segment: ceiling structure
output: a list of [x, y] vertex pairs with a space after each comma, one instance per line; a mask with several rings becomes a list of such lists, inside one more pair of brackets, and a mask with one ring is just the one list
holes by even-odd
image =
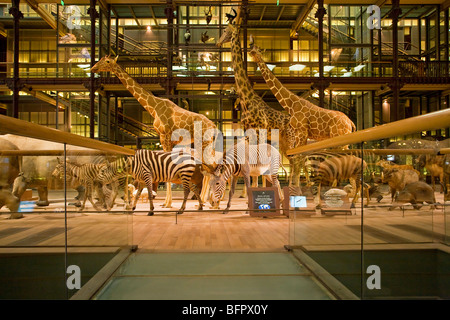
[[[260, 0], [256, 1], [249, 1], [250, 7], [247, 23], [249, 28], [274, 28], [291, 29], [291, 33], [299, 29], [303, 20], [317, 2], [316, 0], [283, 0], [281, 4], [277, 5], [275, 0]], [[112, 16], [121, 19], [151, 19], [157, 25], [159, 19], [165, 19], [166, 2], [161, 0], [99, 0], [98, 3], [103, 6], [111, 3]], [[435, 5], [447, 9], [450, 5], [450, 0], [427, 0], [426, 7], [423, 0], [400, 0], [403, 11], [400, 19], [423, 17], [431, 12], [430, 5]], [[381, 7], [381, 15], [385, 18], [391, 11], [391, 0], [347, 0], [345, 5], [371, 5], [375, 3]], [[239, 6], [242, 1], [202, 1], [173, 1], [174, 5], [194, 5], [204, 6], [218, 4], [229, 6]], [[51, 22], [38, 18], [29, 18], [20, 20], [20, 25], [25, 28], [30, 27], [37, 28], [52, 27]], [[75, 79], [66, 79], [71, 83], [61, 84], [62, 89], [79, 91], [86, 90], [82, 82]], [[288, 84], [294, 89], [303, 90], [310, 86], [310, 79], [304, 81], [296, 78], [295, 83]], [[352, 84], [333, 84], [337, 91], [342, 85], [353, 86], [356, 91], [359, 85], [369, 85], [365, 81], [359, 82], [352, 78]], [[60, 0], [25, 0], [32, 6], [47, 3], [60, 3]], [[47, 81], [41, 83], [37, 82], [32, 85], [37, 90], [45, 90], [47, 86], [58, 85], [62, 82], [51, 84]], [[179, 80], [177, 89], [193, 88], [189, 78]], [[225, 83], [213, 83], [212, 88], [223, 90], [231, 86], [232, 81], [225, 81]], [[66, 0], [64, 4], [89, 4], [89, 0]], [[4, 29], [13, 28], [12, 19], [1, 19]], [[342, 0], [324, 0], [324, 4], [342, 5]], [[149, 83], [153, 90], [159, 89], [164, 90], [162, 85]], [[261, 90], [266, 90], [265, 83], [254, 83]], [[106, 84], [107, 89], [112, 89], [121, 85], [117, 84]], [[0, 4], [11, 4], [9, 0], [0, 0]], [[373, 82], [373, 86], [379, 86], [379, 82]], [[430, 85], [430, 90], [435, 89], [435, 85]], [[197, 84], [198, 89], [203, 85]], [[420, 85], [423, 89], [425, 84], [420, 84]], [[413, 87], [414, 83], [407, 87]]]

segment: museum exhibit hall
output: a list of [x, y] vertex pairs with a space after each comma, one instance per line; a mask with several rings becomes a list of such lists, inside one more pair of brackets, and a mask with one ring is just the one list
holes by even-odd
[[[240, 1], [128, 0], [0, 0], [0, 296], [0, 300], [105, 300], [254, 301], [247, 311], [268, 315], [271, 301], [317, 300], [450, 300], [450, 18], [450, 0], [246, 0]], [[200, 309], [189, 303], [170, 310], [176, 315], [223, 315], [230, 310]], [[232, 309], [233, 315], [244, 311]]]

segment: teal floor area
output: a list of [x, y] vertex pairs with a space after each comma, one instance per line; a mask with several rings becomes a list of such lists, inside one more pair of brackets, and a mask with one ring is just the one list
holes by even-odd
[[329, 300], [333, 298], [307, 269], [300, 264], [292, 254], [287, 253], [139, 253], [135, 252], [120, 267], [109, 281], [94, 298], [100, 300], [271, 300]]

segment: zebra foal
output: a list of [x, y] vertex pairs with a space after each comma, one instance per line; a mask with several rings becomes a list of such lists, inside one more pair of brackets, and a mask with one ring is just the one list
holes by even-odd
[[[200, 165], [196, 164], [195, 158], [191, 154], [177, 151], [171, 152], [145, 150], [141, 149], [137, 150], [132, 160], [132, 176], [139, 182], [139, 187], [132, 206], [132, 210], [135, 210], [137, 201], [142, 191], [145, 183], [150, 196], [152, 193], [152, 187], [154, 182], [169, 182], [183, 185], [184, 193], [184, 197], [182, 205], [177, 214], [181, 214], [185, 211], [186, 204], [190, 191], [193, 191], [199, 202], [199, 206], [198, 210], [203, 210], [203, 205], [200, 196], [199, 187], [201, 184], [203, 177], [200, 172]], [[153, 215], [154, 208], [153, 201], [153, 197], [149, 196], [150, 208], [148, 215]]]
[[[99, 167], [103, 164], [94, 164], [90, 163], [84, 164], [75, 164], [66, 160], [65, 165], [58, 156], [57, 160], [58, 162], [52, 174], [53, 176], [57, 177], [61, 177], [64, 173], [64, 165], [66, 169], [65, 172], [68, 176], [70, 176], [78, 180], [85, 188], [85, 195], [82, 203], [80, 209], [80, 211], [84, 210], [86, 201], [88, 199], [97, 211], [102, 211], [102, 208], [95, 204], [92, 197], [93, 191], [96, 183], [100, 183], [97, 178]], [[99, 197], [103, 197], [103, 195], [99, 195]]]
[[227, 181], [231, 178], [228, 203], [226, 208], [223, 213], [227, 213], [230, 207], [233, 194], [239, 177], [243, 177], [247, 189], [251, 187], [250, 177], [263, 175], [277, 188], [281, 201], [283, 200], [283, 194], [278, 179], [278, 171], [281, 165], [281, 154], [271, 145], [267, 144], [251, 145], [246, 140], [241, 140], [234, 145], [232, 150], [228, 150], [224, 156], [223, 163], [218, 165], [215, 169], [207, 165], [203, 165], [205, 170], [212, 174], [210, 183], [211, 193], [211, 197], [210, 201], [212, 206], [217, 208], [221, 199], [225, 191]]

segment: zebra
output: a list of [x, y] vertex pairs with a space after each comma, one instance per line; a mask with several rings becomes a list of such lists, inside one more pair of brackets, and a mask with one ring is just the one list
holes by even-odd
[[[171, 182], [183, 185], [184, 193], [184, 197], [182, 205], [177, 214], [181, 214], [185, 211], [186, 204], [190, 191], [193, 191], [199, 202], [199, 206], [198, 210], [203, 210], [203, 205], [200, 196], [199, 187], [202, 183], [203, 177], [201, 173], [200, 166], [192, 155], [178, 150], [173, 152], [155, 151], [138, 149], [132, 159], [132, 175], [139, 183], [138, 191], [132, 205], [132, 210], [136, 210], [136, 202], [140, 195], [145, 184], [148, 190], [149, 196], [152, 192], [152, 186], [154, 182]], [[150, 209], [148, 215], [153, 215], [154, 208], [152, 196], [149, 197]]]
[[213, 208], [218, 206], [219, 202], [222, 198], [225, 191], [227, 181], [231, 178], [229, 196], [227, 206], [223, 213], [227, 213], [231, 205], [231, 200], [234, 193], [237, 181], [239, 177], [243, 177], [247, 190], [250, 186], [250, 177], [262, 175], [266, 177], [278, 190], [281, 201], [283, 201], [283, 196], [277, 174], [282, 162], [280, 153], [272, 145], [266, 144], [261, 144], [257, 145], [249, 144], [245, 140], [241, 140], [234, 145], [232, 150], [228, 150], [224, 156], [223, 163], [218, 165], [215, 169], [207, 165], [203, 165], [204, 169], [212, 174], [210, 185], [212, 191], [210, 201]]
[[[100, 183], [97, 178], [99, 167], [104, 164], [94, 164], [90, 163], [82, 164], [76, 164], [66, 160], [65, 164], [57, 156], [57, 164], [52, 174], [53, 176], [57, 177], [61, 177], [64, 173], [64, 165], [66, 168], [66, 174], [76, 179], [84, 186], [85, 190], [85, 195], [82, 203], [80, 209], [80, 211], [84, 210], [87, 198], [98, 212], [103, 210], [98, 205], [94, 203], [92, 196], [93, 191], [96, 183]], [[99, 197], [103, 197], [102, 196], [99, 191]], [[105, 201], [102, 198], [101, 201]]]
[[[99, 168], [97, 178], [103, 185], [103, 190], [105, 193], [109, 193], [110, 202], [109, 206], [111, 207], [114, 205], [115, 199], [118, 193], [118, 189], [120, 184], [119, 181], [131, 175], [132, 157], [121, 157], [113, 161], [102, 164]], [[128, 193], [125, 187], [125, 202], [129, 205], [128, 197]], [[108, 184], [112, 184], [112, 192], [107, 192], [109, 191], [105, 189]], [[125, 181], [125, 186], [129, 185]]]
[[[353, 191], [352, 209], [354, 207], [357, 200], [357, 196], [361, 189], [361, 179], [363, 174], [367, 167], [366, 162], [362, 159], [351, 154], [343, 154], [322, 152], [308, 155], [305, 158], [304, 166], [309, 173], [310, 186], [315, 197], [316, 208], [321, 208], [321, 202], [320, 195], [322, 185], [330, 185], [335, 188], [339, 182], [345, 180], [349, 180]], [[368, 190], [366, 187], [365, 189], [367, 200], [367, 206], [369, 201]], [[307, 171], [305, 175], [309, 175]]]

